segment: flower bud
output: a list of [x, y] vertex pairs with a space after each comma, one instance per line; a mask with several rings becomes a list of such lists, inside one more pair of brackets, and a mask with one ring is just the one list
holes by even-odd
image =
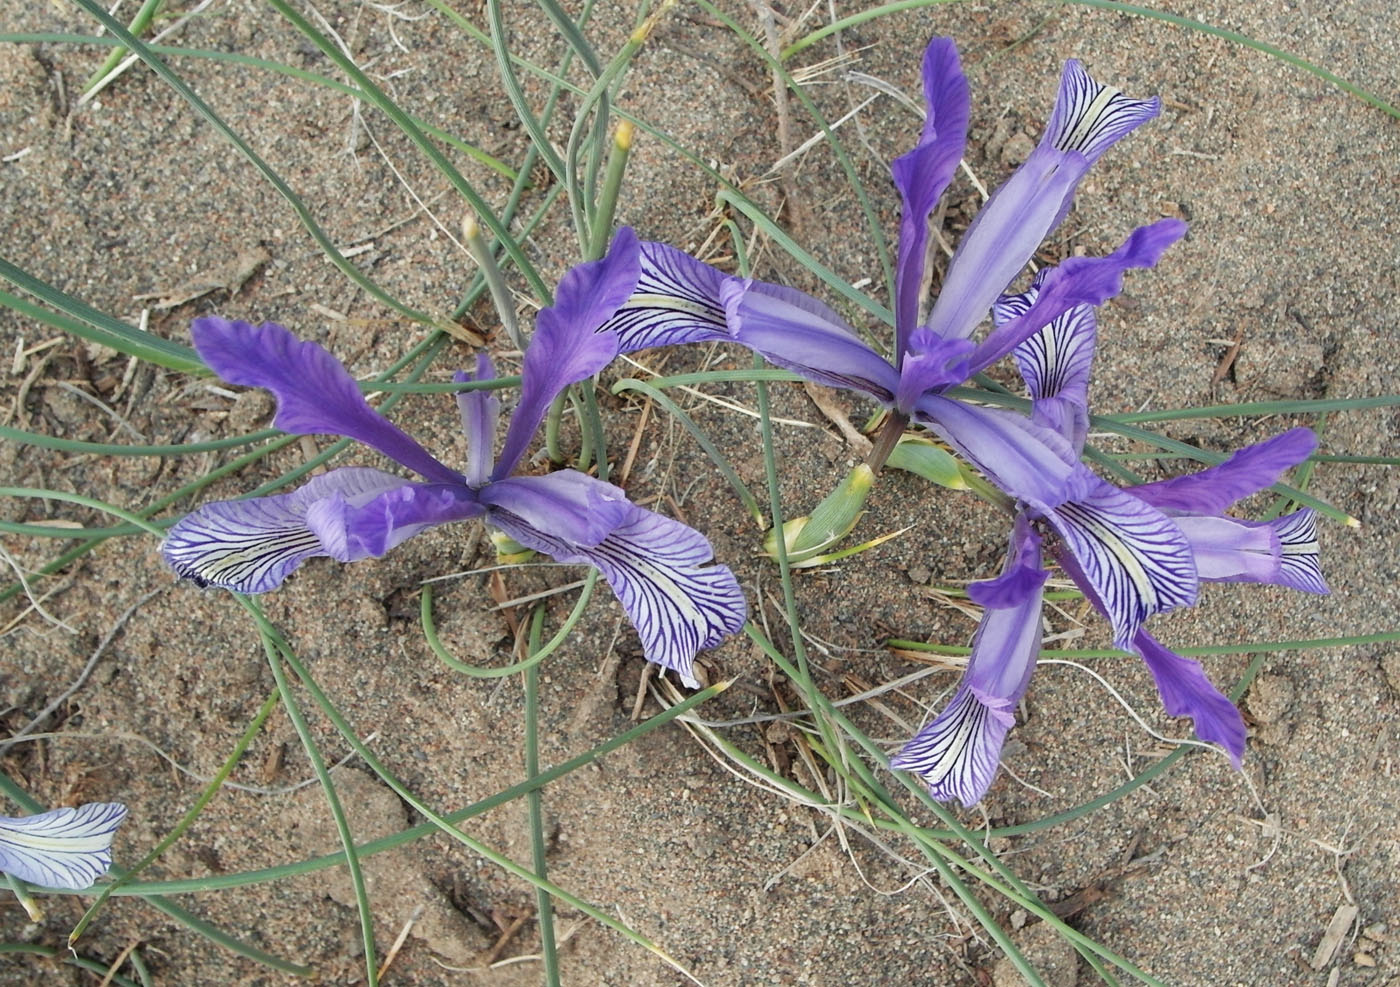
[[[809, 516], [791, 519], [784, 523], [782, 531], [787, 557], [790, 563], [797, 564], [814, 558], [845, 537], [854, 527], [862, 513], [864, 504], [873, 486], [874, 474], [869, 466], [863, 463], [854, 468], [837, 488], [830, 493]], [[772, 558], [777, 559], [777, 530], [770, 530], [764, 537], [764, 553]]]

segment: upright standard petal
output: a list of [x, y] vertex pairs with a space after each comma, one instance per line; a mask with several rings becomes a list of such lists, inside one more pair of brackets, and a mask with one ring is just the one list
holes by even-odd
[[1286, 470], [1307, 458], [1317, 446], [1317, 438], [1310, 429], [1299, 427], [1239, 450], [1222, 463], [1194, 473], [1131, 488], [1134, 495], [1164, 511], [1207, 515], [1221, 514], [1237, 501], [1272, 485]]
[[371, 447], [429, 479], [441, 482], [460, 482], [462, 475], [442, 464], [413, 439], [367, 404], [355, 380], [337, 359], [316, 343], [301, 341], [280, 325], [269, 323], [258, 326], [211, 317], [195, 319], [190, 330], [200, 357], [223, 379], [234, 384], [267, 388], [279, 404], [274, 426], [293, 434], [333, 434], [349, 437]]
[[[464, 478], [470, 486], [478, 487], [487, 482], [494, 462], [494, 446], [500, 410], [500, 401], [493, 391], [485, 389], [457, 392], [456, 398], [459, 408], [463, 430], [467, 440], [467, 467]], [[475, 374], [458, 371], [453, 380], [460, 383], [495, 380], [496, 375], [494, 364], [487, 353], [478, 354]]]
[[1229, 754], [1236, 768], [1240, 767], [1246, 739], [1246, 728], [1240, 713], [1231, 701], [1210, 682], [1199, 662], [1179, 656], [1164, 647], [1145, 631], [1138, 631], [1134, 636], [1131, 648], [1143, 658], [1154, 678], [1165, 709], [1171, 716], [1188, 716], [1193, 719], [1196, 733], [1200, 739], [1221, 745]]
[[1122, 277], [1128, 269], [1153, 267], [1168, 248], [1187, 232], [1186, 224], [1176, 219], [1165, 219], [1137, 229], [1112, 253], [1103, 257], [1071, 257], [1047, 271], [1034, 301], [1023, 313], [996, 327], [969, 357], [971, 372], [976, 373], [997, 361], [1034, 333], [1077, 306], [1102, 304], [1122, 291]]
[[639, 243], [634, 233], [626, 226], [618, 231], [606, 256], [599, 260], [581, 263], [570, 269], [561, 280], [554, 304], [538, 313], [534, 334], [525, 353], [520, 400], [512, 416], [498, 462], [491, 477], [495, 481], [511, 474], [522, 458], [554, 398], [569, 385], [597, 373], [617, 356], [620, 344], [616, 334], [596, 331], [608, 321], [632, 294], [640, 277]]
[[1014, 722], [1013, 711], [1029, 685], [1041, 641], [1042, 588], [1048, 574], [1040, 566], [1040, 541], [1022, 515], [1018, 517], [1003, 575], [978, 591], [985, 608], [974, 639], [969, 665], [951, 703], [939, 715], [916, 734], [891, 761], [891, 767], [919, 774], [937, 800], [957, 799], [969, 808], [983, 797], [995, 778], [1005, 737]]
[[930, 232], [928, 226], [930, 214], [950, 182], [963, 154], [970, 112], [969, 86], [959, 64], [956, 47], [950, 38], [934, 38], [928, 45], [923, 58], [922, 73], [927, 111], [920, 139], [914, 148], [891, 163], [893, 181], [900, 194], [902, 205], [896, 274], [896, 355], [900, 361], [909, 346], [909, 337], [917, 325], [922, 298]]
[[77, 890], [87, 889], [110, 868], [112, 857], [110, 848], [117, 829], [128, 812], [121, 803], [88, 803], [75, 808], [61, 808], [21, 818], [0, 817], [0, 871], [39, 886]]
[[862, 340], [850, 326], [825, 304], [793, 288], [747, 279], [729, 278], [721, 288], [732, 339], [758, 352], [773, 364], [828, 386], [864, 392], [887, 404], [893, 401], [899, 378], [894, 368]]
[[[585, 563], [595, 566], [607, 580], [639, 634], [646, 659], [678, 673], [687, 686], [698, 687], [692, 668], [698, 651], [716, 646], [723, 638], [740, 630], [746, 617], [746, 604], [736, 578], [726, 566], [708, 565], [714, 551], [703, 536], [687, 526], [629, 503], [621, 489], [568, 470], [543, 476], [514, 478], [509, 488], [500, 482], [489, 489], [493, 502], [486, 520], [520, 543], [566, 563]], [[576, 505], [583, 487], [601, 510], [620, 513], [620, 521], [599, 540], [579, 543], [571, 506], [553, 514], [538, 508], [556, 494], [561, 504]], [[518, 506], [528, 517], [516, 512]]]
[[413, 485], [391, 474], [370, 468], [348, 467], [327, 472], [291, 493], [267, 497], [207, 503], [180, 520], [169, 530], [161, 548], [163, 559], [182, 577], [189, 578], [201, 586], [216, 586], [244, 593], [263, 593], [276, 587], [307, 558], [336, 554], [309, 525], [308, 512], [317, 504], [326, 501], [355, 505], [369, 502], [385, 492]]
[[1134, 635], [1150, 615], [1195, 603], [1199, 584], [1192, 548], [1180, 528], [1160, 511], [1094, 476], [1089, 494], [1058, 505], [1044, 516], [1063, 538], [1064, 549], [1059, 556], [1062, 565], [1113, 624], [1115, 646], [1128, 650]]
[[643, 240], [640, 245], [640, 276], [633, 293], [597, 331], [616, 335], [620, 352], [625, 353], [656, 346], [728, 340], [729, 336], [720, 288], [727, 277], [725, 273], [669, 245]]

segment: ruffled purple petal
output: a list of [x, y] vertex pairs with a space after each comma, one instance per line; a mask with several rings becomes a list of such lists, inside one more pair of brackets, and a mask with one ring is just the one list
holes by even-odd
[[632, 294], [597, 332], [615, 334], [622, 354], [651, 347], [729, 339], [724, 306], [720, 296], [720, 286], [727, 277], [725, 273], [694, 258], [682, 251], [663, 243], [642, 240], [640, 247], [640, 277]]
[[640, 246], [634, 233], [625, 226], [618, 231], [606, 256], [600, 260], [581, 263], [570, 269], [561, 280], [554, 305], [541, 311], [536, 320], [536, 329], [524, 356], [520, 401], [513, 414], [492, 480], [508, 476], [520, 461], [555, 396], [571, 384], [597, 373], [619, 354], [619, 337], [614, 333], [597, 331], [615, 314], [636, 288], [640, 275]]
[[1015, 704], [985, 704], [964, 684], [946, 708], [911, 739], [889, 762], [892, 768], [917, 774], [926, 784], [932, 797], [941, 801], [959, 800], [964, 806], [971, 807], [985, 795], [996, 775], [1005, 738], [1014, 722], [1011, 711]]
[[1062, 152], [1079, 153], [1092, 163], [1117, 141], [1137, 127], [1160, 114], [1160, 99], [1141, 100], [1131, 99], [1115, 88], [1098, 83], [1085, 71], [1079, 60], [1069, 59], [1065, 65], [1056, 102], [1041, 143]]
[[1272, 485], [1289, 468], [1306, 459], [1317, 446], [1317, 438], [1311, 430], [1299, 427], [1237, 451], [1226, 461], [1196, 473], [1131, 488], [1134, 495], [1164, 511], [1208, 515], [1222, 513], [1237, 501]]
[[1173, 521], [1149, 505], [1094, 476], [1089, 494], [1059, 505], [1045, 517], [1063, 538], [1062, 564], [1112, 623], [1115, 645], [1126, 650], [1143, 622], [1151, 615], [1195, 603], [1199, 582], [1191, 547], [1182, 531]]
[[914, 148], [891, 163], [893, 181], [903, 199], [896, 274], [896, 353], [902, 356], [909, 347], [909, 336], [917, 325], [930, 235], [928, 224], [930, 214], [952, 178], [963, 153], [970, 112], [970, 98], [967, 80], [961, 70], [955, 45], [950, 38], [934, 38], [928, 45], [923, 58], [922, 73], [927, 112], [920, 140]]
[[369, 498], [346, 496], [340, 491], [314, 501], [307, 508], [307, 526], [318, 538], [326, 554], [340, 562], [352, 562], [383, 555], [412, 536], [440, 524], [482, 516], [484, 510], [476, 491], [463, 484], [438, 484], [404, 483]]
[[[1088, 430], [1088, 392], [1096, 339], [1096, 319], [1093, 306], [1083, 305], [1070, 309], [1015, 347], [1012, 354], [1032, 398], [1032, 420], [1059, 433], [1077, 450], [1082, 449]], [[993, 308], [994, 324], [1000, 326], [1028, 312], [1037, 297], [1046, 272], [1043, 268], [1027, 292], [1002, 297]]]
[[[467, 466], [465, 477], [468, 484], [476, 488], [487, 482], [494, 462], [494, 444], [500, 409], [500, 400], [492, 390], [480, 389], [458, 392], [456, 396], [464, 433], [467, 439]], [[489, 355], [483, 352], [478, 354], [476, 371], [473, 375], [460, 371], [454, 375], [454, 381], [462, 383], [493, 380], [496, 376], [494, 365]]]
[[1128, 269], [1154, 266], [1168, 247], [1184, 236], [1187, 230], [1186, 224], [1176, 219], [1166, 219], [1136, 229], [1118, 249], [1105, 257], [1071, 257], [1046, 272], [1036, 299], [1025, 312], [996, 327], [969, 357], [971, 372], [976, 373], [1000, 359], [1033, 334], [1073, 308], [1083, 305], [1099, 305], [1121, 292], [1123, 275]]
[[729, 278], [721, 288], [732, 339], [764, 356], [769, 362], [814, 381], [834, 387], [862, 391], [887, 404], [893, 400], [899, 378], [893, 367], [856, 335], [855, 331], [825, 304], [793, 288], [747, 279]]
[[111, 867], [112, 856], [110, 848], [117, 829], [127, 815], [127, 808], [119, 803], [88, 803], [75, 808], [67, 807], [20, 818], [0, 816], [0, 871], [41, 887], [80, 890], [88, 888]]
[[1142, 656], [1153, 676], [1167, 713], [1173, 716], [1188, 716], [1193, 719], [1196, 734], [1202, 740], [1220, 745], [1227, 751], [1236, 768], [1240, 767], [1246, 739], [1245, 724], [1236, 706], [1208, 680], [1200, 663], [1175, 654], [1164, 647], [1145, 631], [1138, 631], [1133, 638], [1132, 649]]
[[317, 343], [300, 341], [284, 328], [271, 322], [255, 327], [247, 323], [204, 316], [193, 321], [191, 333], [200, 357], [223, 379], [234, 384], [266, 388], [276, 397], [278, 409], [273, 425], [286, 432], [297, 434], [334, 434], [356, 439], [427, 478], [440, 482], [460, 482], [461, 475], [439, 462], [418, 443], [368, 405], [355, 381], [342, 364]]
[[317, 503], [328, 500], [356, 504], [367, 503], [386, 491], [412, 485], [406, 480], [375, 469], [350, 467], [334, 470], [316, 478], [291, 493], [267, 497], [206, 503], [170, 528], [160, 550], [164, 559], [179, 575], [206, 587], [211, 585], [246, 593], [261, 593], [273, 589], [307, 558], [334, 553], [308, 525], [308, 511]]
[[1096, 478], [1081, 464], [1067, 442], [1057, 434], [1007, 410], [981, 407], [933, 394], [927, 394], [918, 400], [912, 419], [930, 427], [965, 458], [1008, 494], [1043, 511], [1083, 495]]
[[581, 486], [591, 486], [596, 504], [621, 512], [621, 519], [602, 539], [581, 544], [569, 510], [535, 513], [528, 522], [506, 505], [492, 506], [486, 520], [520, 543], [566, 563], [587, 563], [597, 568], [611, 586], [640, 637], [646, 659], [678, 673], [687, 686], [698, 687], [692, 668], [697, 652], [715, 646], [742, 627], [747, 613], [743, 594], [731, 570], [721, 565], [704, 565], [713, 558], [713, 549], [702, 535], [683, 524], [631, 504], [620, 489], [594, 479], [563, 471], [540, 477], [518, 478], [510, 482], [538, 486], [537, 495], [546, 500], [557, 490], [561, 503], [577, 503]]

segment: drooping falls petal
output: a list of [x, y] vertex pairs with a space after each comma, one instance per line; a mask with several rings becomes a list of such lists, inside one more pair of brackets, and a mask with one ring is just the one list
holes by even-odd
[[1128, 269], [1154, 267], [1166, 249], [1187, 233], [1186, 224], [1176, 219], [1165, 219], [1137, 229], [1112, 253], [1103, 257], [1071, 257], [1046, 272], [1035, 300], [1023, 313], [994, 328], [968, 359], [972, 373], [981, 371], [1004, 356], [1033, 334], [1076, 306], [1101, 304], [1121, 292], [1123, 276]]
[[1176, 515], [1173, 519], [1190, 541], [1201, 580], [1211, 581], [1270, 583], [1313, 593], [1329, 592], [1320, 568], [1314, 511], [1304, 509], [1289, 515], [1264, 522], [1244, 521], [1222, 516]]
[[[746, 604], [736, 578], [726, 566], [708, 565], [714, 551], [703, 536], [685, 525], [631, 504], [619, 488], [571, 471], [561, 471], [545, 476], [516, 478], [489, 488], [492, 503], [486, 519], [516, 541], [565, 563], [593, 564], [609, 583], [639, 635], [646, 659], [678, 673], [687, 686], [698, 687], [692, 665], [698, 651], [716, 646], [726, 636], [740, 630], [746, 617]], [[602, 514], [619, 519], [603, 538], [580, 543], [571, 505], [552, 513], [538, 508], [556, 495], [561, 504], [576, 505], [583, 491]], [[530, 520], [515, 511], [516, 506], [527, 512]]]
[[[464, 433], [467, 439], [467, 468], [464, 476], [469, 486], [478, 487], [487, 482], [494, 462], [494, 445], [500, 410], [500, 401], [493, 391], [485, 389], [457, 392], [456, 399], [458, 404]], [[454, 382], [492, 381], [496, 376], [494, 365], [489, 355], [484, 352], [478, 354], [475, 374], [459, 371], [454, 376]]]
[[[1080, 305], [1060, 315], [1014, 348], [1012, 354], [1032, 399], [1032, 420], [1059, 433], [1077, 450], [1082, 449], [1088, 430], [1088, 390], [1096, 341], [1096, 318], [1092, 306]], [[1030, 289], [1024, 293], [1002, 296], [993, 307], [994, 325], [1000, 326], [1028, 312], [1037, 297], [1047, 272], [1044, 268], [1036, 277]]]
[[669, 245], [643, 240], [640, 245], [640, 276], [633, 293], [597, 331], [615, 335], [621, 353], [663, 345], [728, 340], [729, 336], [720, 287], [729, 275]]
[[1315, 512], [1306, 508], [1268, 522], [1279, 539], [1281, 555], [1279, 576], [1276, 582], [1280, 585], [1310, 593], [1325, 594], [1330, 592], [1320, 566]]
[[1160, 99], [1140, 100], [1127, 97], [1119, 89], [1096, 82], [1076, 59], [1069, 59], [1065, 65], [1056, 102], [1041, 143], [1063, 152], [1077, 152], [1092, 163], [1114, 143], [1143, 123], [1160, 114]]
[[896, 274], [896, 354], [903, 355], [909, 349], [909, 337], [917, 325], [930, 237], [929, 217], [956, 170], [963, 153], [970, 112], [969, 86], [959, 64], [956, 47], [950, 38], [934, 38], [924, 53], [922, 73], [927, 112], [918, 145], [891, 163], [891, 173], [902, 203]]
[[731, 338], [757, 352], [776, 365], [828, 386], [865, 392], [885, 404], [893, 401], [899, 378], [893, 367], [869, 346], [830, 307], [795, 289], [749, 279], [730, 278], [722, 285], [721, 294], [725, 306]]
[[1141, 630], [1134, 635], [1131, 649], [1141, 655], [1152, 674], [1166, 710], [1171, 716], [1187, 716], [1193, 718], [1196, 735], [1204, 741], [1218, 744], [1227, 751], [1236, 768], [1240, 767], [1246, 739], [1246, 727], [1238, 710], [1231, 701], [1210, 682], [1199, 662], [1178, 655], [1164, 647], [1145, 631]]
[[201, 358], [223, 379], [234, 384], [265, 388], [273, 394], [279, 407], [273, 425], [293, 434], [333, 434], [356, 439], [427, 478], [440, 482], [460, 482], [462, 475], [442, 464], [413, 439], [368, 405], [351, 375], [338, 360], [316, 343], [300, 341], [281, 325], [270, 323], [255, 327], [245, 322], [212, 317], [195, 318], [190, 331]]
[[918, 401], [912, 419], [928, 426], [1011, 497], [1048, 511], [1062, 502], [1082, 497], [1096, 478], [1078, 461], [1074, 451], [1059, 435], [1009, 410], [976, 406], [934, 394], [926, 394]]
[[0, 816], [0, 871], [42, 887], [82, 890], [88, 888], [110, 868], [112, 857], [110, 848], [117, 829], [127, 815], [127, 808], [119, 803], [88, 803], [75, 808], [61, 808], [21, 818]]
[[524, 357], [520, 400], [513, 414], [492, 479], [499, 479], [513, 473], [555, 397], [571, 384], [597, 373], [617, 356], [619, 349], [618, 335], [597, 331], [633, 293], [640, 276], [640, 245], [632, 230], [623, 226], [615, 236], [607, 255], [600, 260], [581, 263], [570, 269], [561, 280], [554, 305], [540, 311], [535, 330]]
[[370, 468], [349, 467], [330, 471], [290, 493], [266, 497], [208, 503], [193, 511], [170, 529], [161, 548], [163, 559], [180, 575], [206, 587], [211, 585], [246, 593], [261, 593], [275, 588], [308, 557], [336, 554], [309, 525], [308, 512], [323, 500], [352, 505], [366, 504], [385, 492], [412, 485], [400, 477]]
[[1289, 468], [1306, 459], [1317, 446], [1317, 438], [1310, 429], [1299, 427], [1239, 450], [1224, 462], [1196, 473], [1132, 487], [1133, 494], [1164, 511], [1209, 515], [1222, 513], [1237, 501], [1272, 485]]
[[1058, 555], [1063, 566], [1112, 623], [1115, 646], [1126, 649], [1148, 616], [1195, 603], [1199, 582], [1190, 542], [1172, 519], [1131, 495], [1094, 476], [1089, 494], [1057, 506], [1044, 516], [1064, 540], [1063, 550]]
[[916, 734], [891, 761], [891, 767], [919, 774], [937, 800], [957, 799], [969, 808], [984, 796], [995, 777], [1004, 740], [1014, 721], [1012, 712], [1027, 689], [1040, 647], [1043, 584], [1048, 575], [1040, 566], [1040, 540], [1021, 514], [1017, 519], [1002, 576], [991, 582], [978, 584], [973, 596], [986, 607], [975, 636], [969, 664], [954, 698], [943, 712]]

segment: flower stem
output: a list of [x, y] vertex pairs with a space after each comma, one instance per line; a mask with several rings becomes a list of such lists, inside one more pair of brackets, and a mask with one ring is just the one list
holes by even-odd
[[865, 461], [872, 471], [877, 472], [881, 469], [894, 449], [908, 424], [908, 416], [898, 412], [890, 412], [882, 428], [876, 438], [872, 449]]

